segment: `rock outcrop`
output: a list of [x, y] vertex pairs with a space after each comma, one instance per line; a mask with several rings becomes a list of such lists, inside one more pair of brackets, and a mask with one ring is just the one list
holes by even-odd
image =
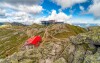
[[[96, 28], [92, 29], [85, 33], [78, 34], [77, 36], [73, 36], [66, 38], [60, 39], [60, 41], [58, 37], [54, 38], [51, 37], [51, 39], [47, 40], [44, 42], [42, 42], [40, 46], [36, 48], [37, 47], [34, 47], [30, 49], [20, 50], [20, 51], [13, 54], [14, 55], [9, 56], [4, 59], [0, 60], [0, 63], [100, 63], [100, 27], [94, 27]], [[50, 33], [52, 33], [51, 31]]]
[[[40, 35], [42, 38], [43, 36], [43, 42], [47, 41], [49, 42], [53, 40], [53, 41], [56, 40], [56, 41], [59, 40], [57, 41], [64, 39], [65, 39], [71, 36], [75, 36], [80, 33], [86, 32], [86, 31], [85, 29], [80, 27], [67, 24], [55, 24], [47, 26], [39, 25], [40, 24], [35, 24], [28, 26], [24, 26], [17, 23], [14, 25], [14, 24], [10, 27], [4, 28], [0, 28], [0, 59], [3, 58], [4, 58], [8, 56], [13, 54], [14, 52], [18, 52], [19, 50], [23, 45], [27, 39], [33, 36]], [[11, 25], [9, 24], [8, 24], [6, 25]]]

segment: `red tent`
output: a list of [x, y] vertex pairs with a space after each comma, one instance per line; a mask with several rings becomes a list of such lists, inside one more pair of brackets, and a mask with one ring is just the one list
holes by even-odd
[[32, 37], [27, 40], [27, 45], [33, 45], [38, 46], [40, 44], [38, 43], [42, 41], [42, 40], [41, 36], [34, 36], [36, 37]]

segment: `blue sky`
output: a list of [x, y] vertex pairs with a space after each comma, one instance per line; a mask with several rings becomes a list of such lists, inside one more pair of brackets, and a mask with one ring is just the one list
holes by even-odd
[[40, 23], [40, 21], [45, 20], [50, 20], [63, 21], [67, 23], [96, 23], [100, 24], [100, 0], [0, 0], [0, 22], [21, 22], [29, 24], [31, 24], [35, 22], [36, 23]]

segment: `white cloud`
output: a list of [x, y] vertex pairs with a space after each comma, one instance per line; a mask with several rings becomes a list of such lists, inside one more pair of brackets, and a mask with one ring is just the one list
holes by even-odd
[[93, 19], [95, 18], [91, 18], [80, 16], [82, 17], [74, 17], [68, 21], [71, 23], [79, 23], [92, 24], [100, 24], [100, 19], [96, 20]]
[[6, 3], [1, 3], [2, 6], [16, 10], [23, 12], [31, 13], [35, 14], [39, 14], [40, 13], [44, 10], [42, 6], [38, 5], [30, 5], [32, 6], [26, 5], [13, 5]]
[[67, 7], [72, 7], [74, 5], [78, 3], [82, 3], [88, 1], [86, 0], [52, 0], [53, 2], [60, 6], [61, 6], [62, 9], [69, 8]]
[[35, 21], [34, 20], [33, 16], [30, 16], [32, 15], [25, 12], [19, 12], [21, 11], [17, 12], [7, 13], [4, 15], [9, 17], [5, 18], [0, 18], [0, 22], [18, 22], [26, 24], [31, 24]]
[[61, 21], [65, 21], [71, 18], [73, 16], [71, 15], [69, 16], [62, 12], [60, 12], [57, 14], [55, 10], [52, 10], [52, 12], [50, 16], [49, 15], [47, 19], [50, 20], [54, 20]]
[[66, 22], [72, 18], [72, 15], [69, 15], [69, 16], [64, 13], [61, 11], [58, 13], [57, 14], [56, 10], [52, 10], [51, 14], [49, 16], [45, 17], [46, 16], [39, 18], [34, 21], [38, 23], [41, 21], [43, 21], [48, 20], [46, 21], [50, 20], [54, 20], [58, 21], [62, 22], [60, 21]]
[[42, 2], [45, 0], [0, 0], [0, 9], [1, 7], [4, 8], [10, 8], [10, 9], [19, 11], [24, 12], [35, 14], [38, 14], [42, 12], [43, 11], [43, 7], [38, 4], [44, 3]]
[[32, 21], [33, 21], [33, 19], [31, 15], [27, 13], [23, 12], [15, 12], [10, 15], [12, 18], [14, 20], [18, 22], [18, 21], [21, 22], [27, 22], [25, 23]]
[[84, 11], [84, 7], [82, 6], [79, 7], [81, 11]]
[[1, 3], [7, 3], [15, 5], [23, 4], [24, 5], [31, 5], [36, 4], [40, 4], [44, 1], [42, 0], [0, 0]]
[[100, 2], [100, 0], [93, 0], [93, 1], [95, 4]]
[[18, 8], [18, 10], [27, 12], [36, 14], [42, 12], [43, 9], [42, 6], [36, 5], [29, 6], [23, 5], [19, 5]]
[[14, 12], [10, 13], [6, 13], [6, 16], [13, 17], [18, 17], [27, 15], [27, 13], [23, 12]]
[[91, 5], [90, 6], [88, 12], [93, 14], [94, 16], [99, 17], [100, 17], [100, 0], [93, 0], [93, 4]]
[[5, 16], [5, 10], [4, 9], [0, 9], [0, 16]]
[[[2, 9], [0, 9], [0, 15], [3, 15], [6, 16], [6, 18], [0, 18], [0, 22], [21, 22], [21, 23], [25, 23], [25, 24], [32, 24], [34, 22], [35, 18], [37, 15], [36, 15], [37, 14], [41, 13], [44, 10], [42, 7], [42, 6], [38, 5], [38, 4], [32, 3], [31, 5], [28, 5], [28, 3], [27, 2], [31, 1], [31, 0], [29, 0], [27, 1], [25, 0], [26, 1], [26, 3], [24, 2], [23, 3], [25, 3], [25, 4], [21, 4], [22, 2], [21, 3], [19, 1], [23, 1], [23, 0], [16, 0], [16, 3], [13, 5], [13, 3], [10, 2], [4, 1], [2, 3], [0, 2], [0, 8], [2, 8]], [[4, 12], [3, 9], [8, 12]], [[10, 10], [9, 12], [8, 10]], [[15, 0], [12, 1], [15, 1]], [[9, 0], [10, 1], [10, 0]], [[35, 0], [34, 0], [35, 1]], [[39, 1], [39, 0], [38, 0]], [[18, 3], [19, 3], [19, 4]], [[18, 5], [17, 5], [18, 4]], [[34, 15], [35, 15], [35, 16]], [[1, 17], [1, 16], [0, 17]]]

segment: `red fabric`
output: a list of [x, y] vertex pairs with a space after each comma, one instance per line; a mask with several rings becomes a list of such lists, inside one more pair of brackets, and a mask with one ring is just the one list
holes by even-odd
[[34, 36], [36, 37], [32, 37], [27, 40], [27, 42], [29, 45], [33, 45], [38, 46], [40, 44], [38, 43], [42, 41], [40, 40], [42, 40], [40, 36]]

